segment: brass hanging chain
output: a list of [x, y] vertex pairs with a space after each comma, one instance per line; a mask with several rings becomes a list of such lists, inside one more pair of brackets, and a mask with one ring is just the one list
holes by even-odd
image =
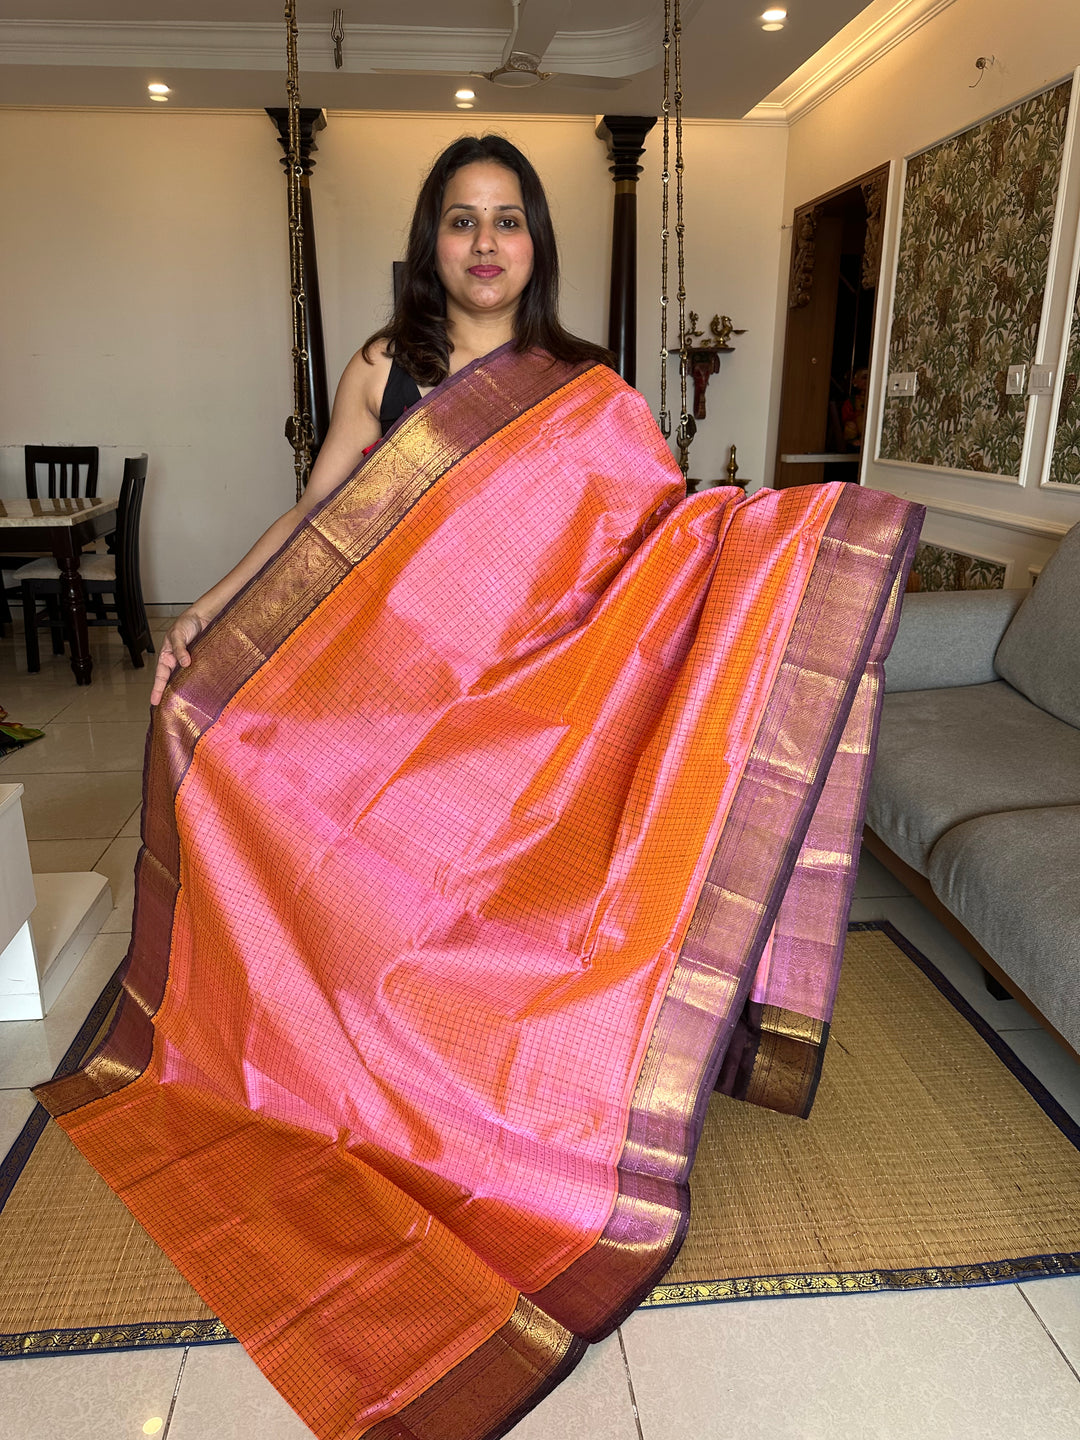
[[687, 335], [686, 316], [684, 192], [684, 164], [682, 140], [682, 81], [681, 40], [682, 32], [680, 0], [672, 0], [673, 10], [671, 30], [674, 74], [676, 206], [676, 230], [677, 250], [680, 374], [680, 396], [681, 412], [677, 440], [680, 466], [685, 477], [689, 470], [689, 447], [696, 432], [696, 423], [687, 408], [687, 384], [690, 367], [690, 342]]
[[295, 0], [285, 0], [288, 120], [288, 148], [286, 160], [288, 216], [290, 251], [290, 282], [292, 302], [292, 330], [293, 388], [294, 408], [287, 434], [294, 451], [294, 466], [297, 502], [301, 499], [309, 476], [314, 436], [308, 375], [308, 343], [303, 245], [302, 192], [303, 163], [300, 128], [300, 93], [298, 69], [298, 43]]
[[671, 0], [664, 0], [664, 30], [663, 41], [664, 63], [663, 88], [663, 138], [661, 262], [660, 329], [660, 387], [659, 426], [666, 440], [670, 435], [672, 426], [667, 400], [668, 367], [669, 253], [670, 148], [669, 143], [670, 119], [670, 92]]

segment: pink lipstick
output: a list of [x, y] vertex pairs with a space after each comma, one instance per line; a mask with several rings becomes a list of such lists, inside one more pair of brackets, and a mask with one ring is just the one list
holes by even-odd
[[502, 267], [486, 265], [480, 265], [469, 268], [468, 273], [477, 278], [484, 279], [492, 279], [502, 273]]

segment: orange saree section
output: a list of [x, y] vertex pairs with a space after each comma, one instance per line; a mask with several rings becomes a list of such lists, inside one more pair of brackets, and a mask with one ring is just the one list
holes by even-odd
[[[640, 398], [602, 368], [580, 374], [499, 353], [414, 411], [206, 634], [154, 723], [127, 1014], [86, 1074], [52, 1096], [62, 1124], [319, 1437], [493, 1436], [576, 1360], [581, 1341], [528, 1302], [598, 1247], [624, 1193], [631, 1114], [682, 946], [730, 816], [747, 803], [747, 776], [845, 486], [681, 498], [680, 477]], [[863, 654], [889, 587], [862, 607]], [[461, 1407], [461, 1387], [488, 1399]], [[434, 1393], [459, 1399], [424, 1411]]]

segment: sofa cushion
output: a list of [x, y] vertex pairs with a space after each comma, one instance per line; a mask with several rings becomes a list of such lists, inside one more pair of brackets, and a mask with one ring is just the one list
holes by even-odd
[[928, 874], [929, 852], [945, 832], [976, 816], [1033, 807], [1080, 803], [1080, 732], [1036, 707], [1003, 681], [990, 684], [886, 694], [878, 744], [869, 793], [866, 822], [899, 856], [923, 875]]
[[1070, 805], [980, 816], [949, 831], [933, 849], [928, 877], [936, 894], [1074, 1048], [1080, 1049], [1080, 828], [1080, 806]]
[[1044, 711], [1075, 726], [1080, 726], [1080, 645], [1076, 620], [1080, 612], [1080, 525], [1073, 526], [1045, 566], [1036, 585], [1010, 623], [997, 650], [994, 662], [997, 673]]
[[985, 590], [916, 592], [904, 595], [899, 628], [885, 665], [886, 691], [891, 692], [988, 683], [998, 679], [993, 659], [1005, 632], [1030, 590]]

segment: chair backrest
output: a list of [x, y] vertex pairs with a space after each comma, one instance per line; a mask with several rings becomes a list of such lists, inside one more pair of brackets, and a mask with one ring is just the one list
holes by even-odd
[[69, 446], [27, 445], [25, 449], [25, 473], [27, 498], [34, 499], [39, 498], [38, 479], [38, 467], [47, 468], [47, 498], [95, 497], [97, 493], [99, 451], [97, 446]]
[[134, 634], [148, 629], [142, 593], [139, 544], [141, 511], [149, 458], [143, 454], [125, 459], [122, 484], [118, 507], [115, 552], [117, 605], [119, 613], [128, 617], [128, 628]]

